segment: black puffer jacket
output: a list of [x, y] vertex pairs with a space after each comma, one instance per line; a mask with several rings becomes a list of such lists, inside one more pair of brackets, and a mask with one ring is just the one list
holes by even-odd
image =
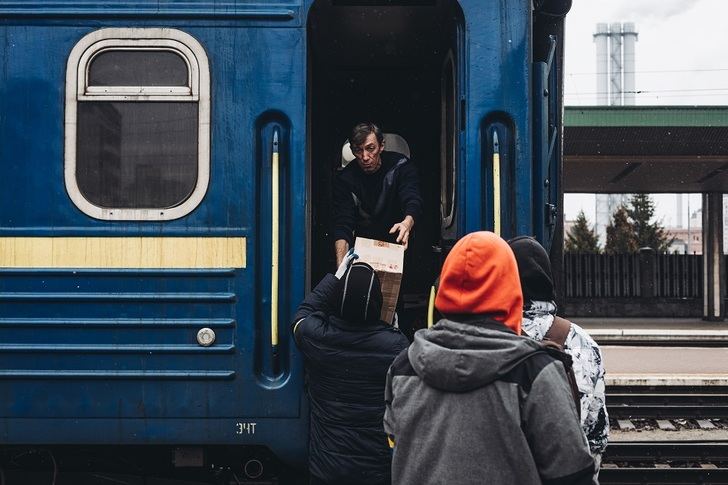
[[391, 452], [383, 430], [384, 392], [387, 370], [397, 354], [408, 346], [408, 341], [398, 330], [382, 322], [372, 323], [347, 322], [333, 314], [339, 282], [333, 275], [328, 274], [299, 307], [294, 319], [293, 330], [296, 344], [304, 356], [307, 375], [307, 390], [311, 405], [309, 459], [311, 475], [331, 484], [388, 484], [391, 479]]

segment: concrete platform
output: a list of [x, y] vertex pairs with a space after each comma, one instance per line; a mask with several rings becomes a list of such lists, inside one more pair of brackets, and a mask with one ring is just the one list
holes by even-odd
[[703, 374], [678, 374], [674, 375], [660, 374], [641, 375], [637, 374], [611, 374], [608, 370], [605, 379], [606, 386], [632, 386], [655, 387], [661, 386], [666, 387], [683, 387], [687, 388], [708, 387], [728, 387], [728, 374], [709, 375]]
[[586, 329], [593, 338], [601, 345], [675, 345], [728, 346], [728, 322], [709, 322], [697, 319], [636, 318], [607, 318], [584, 317], [572, 318], [574, 322]]
[[704, 330], [713, 331], [724, 330], [728, 331], [728, 320], [721, 322], [711, 322], [700, 319], [690, 318], [616, 318], [591, 317], [574, 317], [570, 319], [584, 328], [597, 329], [613, 328], [628, 329], [658, 329], [681, 330]]
[[601, 346], [606, 372], [606, 385], [613, 386], [728, 386], [728, 348], [670, 347], [614, 346]]
[[641, 442], [645, 441], [682, 442], [687, 442], [696, 441], [700, 442], [709, 441], [728, 441], [728, 430], [720, 429], [710, 431], [697, 429], [693, 429], [674, 431], [667, 431], [656, 429], [627, 431], [611, 429], [609, 435], [609, 442]]

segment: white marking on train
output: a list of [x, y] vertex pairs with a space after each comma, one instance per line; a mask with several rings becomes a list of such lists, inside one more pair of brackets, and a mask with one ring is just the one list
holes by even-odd
[[236, 425], [236, 434], [240, 435], [245, 434], [251, 435], [255, 434], [256, 422], [237, 422]]

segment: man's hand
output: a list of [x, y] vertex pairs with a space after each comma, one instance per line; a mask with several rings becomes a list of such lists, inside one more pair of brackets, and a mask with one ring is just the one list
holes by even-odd
[[396, 242], [404, 245], [405, 249], [407, 249], [409, 236], [413, 226], [414, 226], [414, 220], [411, 216], [407, 215], [402, 222], [393, 225], [389, 232], [391, 234], [397, 233], [397, 237]]
[[360, 257], [354, 253], [354, 248], [351, 248], [346, 254], [343, 259], [338, 268], [335, 274], [336, 279], [341, 279], [346, 272], [346, 271], [353, 261]]
[[336, 265], [339, 266], [343, 260], [345, 256], [349, 250], [349, 245], [347, 241], [343, 239], [335, 240]]

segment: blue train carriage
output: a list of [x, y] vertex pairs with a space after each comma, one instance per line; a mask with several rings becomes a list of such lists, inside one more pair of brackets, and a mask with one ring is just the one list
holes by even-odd
[[303, 368], [289, 334], [290, 318], [307, 287], [332, 267], [331, 188], [349, 128], [358, 120], [375, 120], [404, 139], [419, 170], [426, 211], [408, 253], [405, 302], [416, 314], [446, 250], [459, 235], [482, 228], [499, 229], [502, 235], [536, 234], [547, 246], [558, 231], [563, 17], [570, 0], [211, 0], [207, 1], [157, 0], [0, 0], [0, 163], [0, 397], [0, 439], [6, 447], [48, 446], [126, 445], [171, 447], [177, 466], [209, 464], [208, 450], [223, 444], [233, 467], [269, 452], [290, 465], [304, 464], [307, 444], [307, 404], [303, 391]]

